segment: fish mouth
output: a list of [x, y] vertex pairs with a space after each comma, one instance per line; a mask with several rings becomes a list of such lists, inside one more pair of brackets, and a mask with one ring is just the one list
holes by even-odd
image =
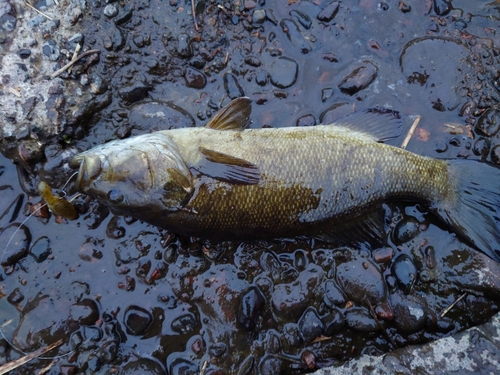
[[99, 174], [101, 173], [102, 169], [101, 159], [96, 155], [76, 155], [70, 160], [69, 164], [70, 168], [79, 169], [75, 183], [78, 191], [85, 193], [86, 190]]

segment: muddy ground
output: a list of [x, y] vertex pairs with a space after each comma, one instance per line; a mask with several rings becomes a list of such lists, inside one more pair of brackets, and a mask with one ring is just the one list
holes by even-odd
[[[198, 374], [300, 374], [335, 365], [363, 355], [379, 355], [413, 344], [421, 345], [488, 321], [499, 309], [500, 265], [464, 243], [422, 207], [398, 203], [385, 205], [387, 232], [385, 245], [339, 248], [312, 238], [236, 243], [215, 243], [179, 236], [126, 217], [116, 217], [97, 202], [83, 196], [74, 199], [80, 218], [72, 222], [55, 216], [41, 207], [37, 184], [41, 179], [60, 190], [73, 172], [66, 163], [73, 155], [103, 142], [162, 129], [204, 125], [225, 103], [244, 94], [253, 100], [252, 127], [312, 126], [330, 122], [355, 110], [379, 106], [398, 110], [404, 118], [406, 133], [417, 116], [421, 119], [407, 150], [438, 158], [468, 158], [500, 164], [498, 104], [500, 100], [499, 2], [491, 1], [444, 0], [394, 1], [196, 1], [193, 15], [190, 1], [133, 0], [129, 2], [67, 1], [58, 5], [49, 0], [34, 3], [49, 19], [16, 1], [0, 1], [1, 102], [0, 237], [3, 245], [0, 297], [1, 320], [0, 363], [6, 362], [62, 339], [62, 346], [12, 373], [81, 374], [105, 373]], [[77, 44], [86, 55], [70, 68], [59, 71], [72, 57]], [[392, 144], [400, 146], [404, 134]]]

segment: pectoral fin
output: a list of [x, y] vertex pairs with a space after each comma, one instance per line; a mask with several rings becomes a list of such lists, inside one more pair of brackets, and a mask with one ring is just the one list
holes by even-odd
[[199, 150], [203, 156], [201, 163], [193, 168], [197, 170], [197, 171], [209, 177], [222, 181], [234, 184], [249, 185], [258, 184], [260, 180], [260, 172], [258, 167], [254, 164], [242, 159], [226, 154], [200, 147]]
[[247, 97], [241, 97], [235, 99], [217, 113], [205, 127], [218, 130], [243, 130], [250, 124], [251, 104], [251, 100]]
[[401, 133], [401, 129], [403, 122], [399, 112], [390, 109], [377, 107], [358, 111], [345, 116], [333, 122], [331, 125], [336, 126], [341, 126], [353, 131], [363, 134], [377, 142], [383, 142], [398, 137]]

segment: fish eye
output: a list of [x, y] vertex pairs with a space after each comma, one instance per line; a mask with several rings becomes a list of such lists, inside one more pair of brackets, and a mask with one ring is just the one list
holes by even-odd
[[112, 189], [107, 193], [107, 197], [110, 202], [114, 204], [119, 204], [123, 202], [124, 201], [124, 197], [122, 193], [118, 190], [116, 189]]

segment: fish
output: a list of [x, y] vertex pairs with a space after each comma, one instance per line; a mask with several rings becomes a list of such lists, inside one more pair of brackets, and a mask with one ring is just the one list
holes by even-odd
[[437, 159], [418, 155], [385, 142], [400, 135], [403, 121], [398, 111], [385, 108], [372, 108], [352, 113], [330, 124], [308, 127], [248, 128], [251, 121], [251, 100], [245, 97], [235, 99], [222, 109], [203, 127], [164, 130], [120, 140], [114, 140], [78, 154], [69, 163], [79, 171], [74, 186], [79, 192], [89, 195], [110, 208], [115, 214], [132, 216], [143, 221], [181, 235], [218, 240], [244, 240], [328, 235], [344, 231], [349, 222], [361, 222], [358, 232], [375, 236], [375, 230], [370, 229], [374, 212], [386, 202], [414, 202], [424, 206], [466, 242], [495, 260], [500, 262], [500, 196], [500, 169], [490, 164], [471, 160]]
[[74, 220], [78, 219], [79, 215], [75, 207], [67, 200], [63, 197], [59, 197], [54, 195], [49, 185], [45, 181], [41, 181], [38, 185], [38, 189], [40, 194], [46, 203], [50, 211], [56, 215], [70, 220]]

